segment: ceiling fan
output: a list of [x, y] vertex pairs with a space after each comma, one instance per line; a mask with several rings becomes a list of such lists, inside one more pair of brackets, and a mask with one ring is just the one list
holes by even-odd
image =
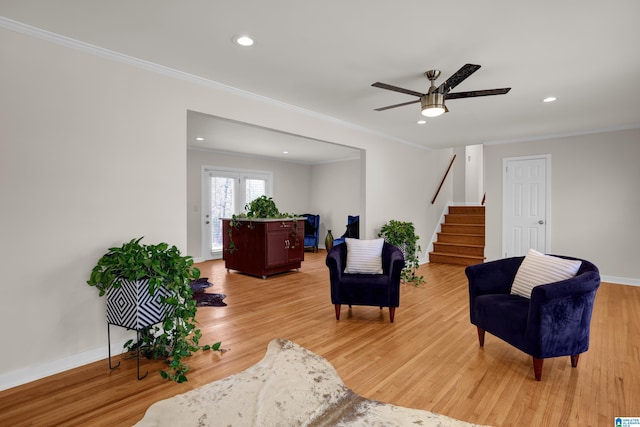
[[506, 88], [449, 93], [451, 90], [458, 85], [481, 67], [480, 65], [470, 64], [466, 64], [439, 86], [437, 88], [434, 83], [441, 73], [439, 70], [430, 70], [425, 72], [424, 75], [430, 82], [430, 86], [428, 92], [423, 94], [418, 92], [379, 82], [373, 83], [371, 86], [416, 96], [420, 99], [375, 109], [376, 112], [421, 102], [421, 114], [428, 117], [435, 117], [449, 111], [445, 104], [445, 100], [494, 95], [500, 95], [508, 93], [511, 88]]

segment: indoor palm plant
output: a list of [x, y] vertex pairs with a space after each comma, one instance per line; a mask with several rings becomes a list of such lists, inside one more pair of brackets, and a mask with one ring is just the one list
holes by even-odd
[[418, 244], [419, 236], [415, 234], [415, 229], [412, 222], [403, 222], [395, 220], [391, 220], [382, 226], [377, 237], [383, 237], [385, 241], [401, 249], [405, 258], [405, 267], [402, 272], [401, 276], [403, 280], [416, 286], [425, 282], [424, 277], [416, 275], [416, 271], [419, 265], [418, 253], [422, 250]]
[[[192, 257], [182, 256], [177, 247], [162, 243], [151, 245], [141, 244], [142, 237], [126, 242], [120, 247], [112, 247], [98, 261], [91, 273], [88, 284], [97, 288], [101, 297], [107, 294], [107, 301], [109, 305], [109, 296], [124, 286], [129, 286], [134, 283], [138, 286], [145, 286], [148, 294], [156, 298], [163, 307], [157, 323], [146, 325], [141, 329], [139, 342], [128, 341], [125, 346], [128, 350], [137, 351], [149, 358], [166, 358], [170, 369], [159, 371], [163, 377], [179, 382], [187, 381], [186, 374], [189, 368], [182, 359], [201, 349], [220, 350], [220, 343], [200, 347], [201, 331], [195, 327], [196, 302], [192, 297], [191, 281], [199, 278], [200, 271], [194, 267]], [[133, 330], [137, 328], [119, 324]]]

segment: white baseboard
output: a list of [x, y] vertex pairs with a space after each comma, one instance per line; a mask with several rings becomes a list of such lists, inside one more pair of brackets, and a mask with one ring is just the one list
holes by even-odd
[[[5, 390], [50, 376], [62, 372], [82, 366], [91, 363], [108, 358], [108, 347], [102, 347], [81, 353], [31, 367], [0, 374], [0, 391]], [[112, 352], [112, 357], [119, 355], [126, 339], [119, 343], [112, 342], [111, 346]], [[107, 361], [105, 359], [105, 372], [109, 369]]]
[[628, 278], [613, 276], [606, 275], [602, 275], [601, 278], [601, 282], [605, 282], [610, 283], [627, 285], [634, 286], [640, 286], [640, 279], [636, 279]]

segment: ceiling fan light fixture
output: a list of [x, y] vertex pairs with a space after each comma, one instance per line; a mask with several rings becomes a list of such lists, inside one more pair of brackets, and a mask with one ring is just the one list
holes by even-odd
[[430, 117], [435, 117], [439, 116], [448, 111], [448, 110], [444, 103], [444, 95], [436, 92], [432, 92], [421, 98], [421, 107], [422, 105], [421, 113], [423, 116]]

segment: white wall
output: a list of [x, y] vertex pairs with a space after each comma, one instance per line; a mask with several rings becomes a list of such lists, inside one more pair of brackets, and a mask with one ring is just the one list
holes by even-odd
[[640, 128], [609, 132], [503, 145], [488, 145], [484, 147], [486, 191], [487, 195], [486, 246], [485, 253], [488, 259], [501, 259], [502, 231], [502, 158], [546, 154], [551, 154], [551, 219], [551, 252], [584, 258], [593, 262], [600, 268], [601, 274], [609, 280], [640, 285], [640, 225], [637, 220], [640, 209], [640, 192], [637, 187], [640, 183]]
[[107, 248], [137, 236], [145, 236], [145, 242], [169, 241], [183, 248], [186, 241], [185, 228], [184, 190], [186, 185], [184, 137], [186, 121], [185, 107], [172, 101], [177, 85], [172, 79], [7, 31], [0, 30], [0, 55], [3, 59], [0, 78], [0, 140], [0, 219], [0, 263], [1, 279], [0, 321], [3, 325], [3, 349], [0, 353], [0, 388], [89, 360], [106, 356], [106, 329], [104, 301], [86, 283], [92, 266]]
[[331, 230], [334, 238], [340, 237], [346, 230], [347, 219], [348, 215], [361, 215], [364, 221], [361, 203], [361, 173], [360, 160], [349, 160], [345, 161], [314, 165], [311, 169], [311, 180], [309, 208], [309, 213], [316, 213], [320, 215], [319, 245], [324, 248], [324, 240], [327, 234], [327, 230]]
[[[187, 169], [186, 122], [188, 109], [283, 131], [365, 149], [366, 168], [362, 168], [361, 207], [368, 214], [364, 234], [369, 237], [389, 218], [412, 220], [423, 237], [435, 227], [428, 196], [418, 192], [416, 182], [429, 189], [435, 188], [433, 172], [440, 169], [440, 156], [418, 148], [389, 141], [354, 126], [247, 95], [144, 64], [134, 67], [128, 60], [85, 47], [70, 47], [4, 29], [0, 31], [0, 94], [0, 234], [2, 241], [0, 252], [1, 290], [0, 323], [4, 324], [3, 350], [0, 354], [0, 390], [107, 356], [107, 345], [104, 301], [85, 283], [95, 262], [108, 248], [140, 235], [148, 242], [168, 241], [187, 251]], [[451, 198], [450, 188], [442, 195], [443, 201]], [[113, 341], [124, 340], [125, 334], [117, 333]], [[296, 208], [285, 204], [284, 210]]]
[[464, 159], [465, 169], [465, 202], [472, 204], [479, 204], [482, 202], [484, 190], [483, 157], [483, 146], [480, 144], [465, 147], [465, 154]]
[[453, 152], [456, 156], [451, 172], [451, 176], [447, 179], [451, 179], [453, 184], [453, 201], [457, 204], [462, 204], [466, 203], [466, 175], [465, 171], [466, 167], [465, 155], [466, 147], [453, 147]]

